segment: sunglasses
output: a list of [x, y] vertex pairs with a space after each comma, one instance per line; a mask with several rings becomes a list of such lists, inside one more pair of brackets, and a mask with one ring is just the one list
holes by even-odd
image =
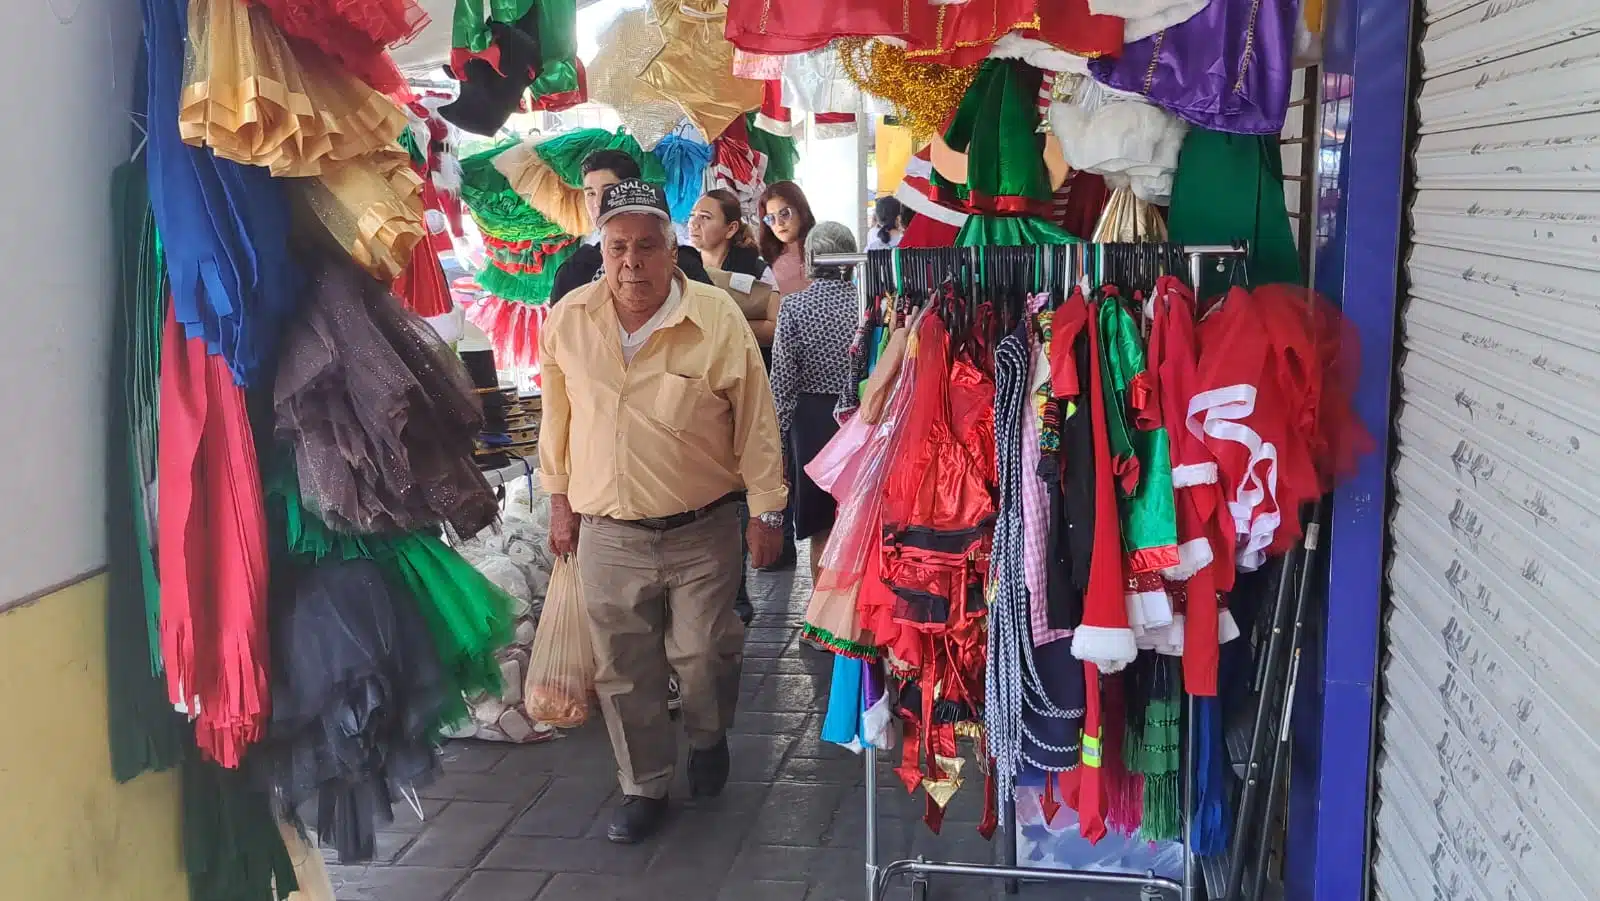
[[779, 223], [787, 223], [794, 218], [794, 210], [789, 207], [785, 207], [775, 214], [767, 214], [762, 217], [762, 222], [769, 227], [771, 227]]

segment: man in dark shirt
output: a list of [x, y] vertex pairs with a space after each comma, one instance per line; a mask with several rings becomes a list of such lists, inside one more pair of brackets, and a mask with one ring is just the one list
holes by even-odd
[[[593, 152], [581, 164], [585, 202], [592, 222], [598, 214], [600, 199], [605, 189], [624, 180], [641, 178], [641, 168], [631, 156], [620, 150], [606, 149]], [[554, 305], [570, 292], [593, 282], [601, 276], [603, 258], [595, 234], [585, 239], [577, 251], [557, 269], [549, 303]], [[697, 250], [690, 246], [680, 245], [677, 250], [677, 265], [687, 278], [707, 284], [712, 284]]]

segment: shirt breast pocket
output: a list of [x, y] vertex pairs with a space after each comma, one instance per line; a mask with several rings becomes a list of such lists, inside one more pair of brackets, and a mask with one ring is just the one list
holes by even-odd
[[675, 433], [692, 431], [705, 417], [714, 398], [706, 379], [667, 372], [661, 375], [654, 413], [654, 417]]

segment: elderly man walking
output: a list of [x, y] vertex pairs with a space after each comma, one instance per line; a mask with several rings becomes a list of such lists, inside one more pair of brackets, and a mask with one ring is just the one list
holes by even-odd
[[540, 448], [541, 480], [551, 496], [551, 545], [558, 555], [576, 554], [598, 660], [597, 691], [617, 762], [624, 798], [607, 833], [617, 843], [641, 842], [661, 827], [677, 756], [675, 728], [668, 715], [668, 675], [676, 672], [682, 697], [682, 718], [691, 744], [688, 775], [691, 795], [714, 796], [723, 789], [730, 769], [726, 734], [734, 715], [742, 662], [744, 629], [729, 601], [743, 575], [739, 501], [747, 501], [751, 517], [746, 534], [753, 562], [759, 566], [779, 556], [786, 491], [775, 411], [759, 347], [739, 308], [722, 290], [687, 280], [675, 264], [676, 240], [663, 193], [640, 180], [626, 180], [606, 189], [599, 214], [604, 279], [570, 293], [552, 312], [541, 335], [544, 416]]

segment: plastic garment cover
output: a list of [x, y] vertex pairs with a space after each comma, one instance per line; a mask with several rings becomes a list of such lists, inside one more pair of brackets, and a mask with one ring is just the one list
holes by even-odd
[[292, 819], [303, 804], [316, 799], [316, 831], [323, 846], [335, 849], [344, 864], [372, 859], [377, 826], [392, 821], [392, 809], [403, 787], [428, 783], [437, 773], [432, 738], [445, 697], [440, 663], [414, 598], [386, 581], [379, 567], [369, 560], [327, 562], [307, 569], [275, 573], [272, 624], [274, 709], [267, 737], [250, 757], [254, 777], [271, 790], [282, 815]]
[[884, 497], [883, 486], [897, 457], [906, 418], [918, 379], [916, 355], [910, 348], [879, 422], [870, 425], [859, 415], [846, 424], [806, 468], [807, 474], [839, 501], [835, 523], [821, 560], [818, 577], [807, 609], [805, 632], [807, 639], [836, 652], [870, 656], [869, 649], [860, 645], [856, 598], [870, 558], [881, 545], [880, 513]]
[[788, 56], [785, 60], [783, 74], [783, 97], [785, 104], [797, 112], [814, 113], [861, 113], [866, 95], [850, 80], [837, 52], [830, 47], [813, 52]]
[[473, 438], [482, 428], [482, 412], [460, 361], [418, 317], [402, 309], [387, 290], [346, 260], [323, 258], [303, 316], [287, 333], [274, 391], [277, 436], [292, 445], [305, 505], [335, 530], [359, 534], [410, 532], [448, 522], [463, 538], [472, 536], [495, 520], [499, 511], [489, 486], [472, 461]]

